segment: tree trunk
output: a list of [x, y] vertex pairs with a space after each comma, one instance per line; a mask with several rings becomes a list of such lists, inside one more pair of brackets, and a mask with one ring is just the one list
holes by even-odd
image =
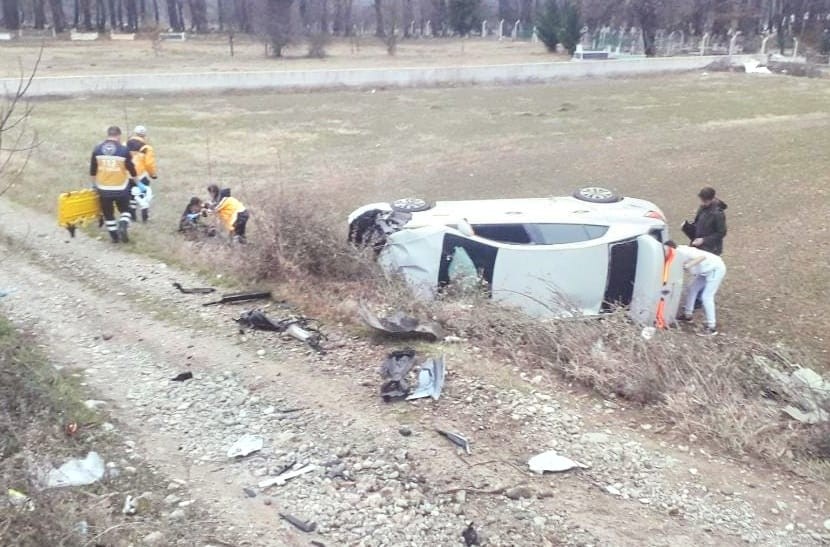
[[328, 0], [320, 0], [320, 8], [321, 12], [320, 15], [321, 31], [324, 35], [329, 33], [329, 15]]
[[217, 12], [219, 32], [224, 32], [224, 5], [223, 0], [217, 0]]
[[268, 5], [267, 24], [272, 54], [275, 57], [281, 57], [283, 48], [290, 43], [291, 37], [291, 5], [293, 0], [268, 0]]
[[119, 27], [116, 20], [116, 7], [115, 0], [108, 0], [108, 4], [110, 21], [110, 27], [113, 31]]
[[353, 36], [352, 10], [353, 0], [343, 0], [344, 7], [343, 8], [343, 18], [344, 34], [347, 36]]
[[33, 0], [33, 8], [34, 24], [34, 28], [40, 30], [44, 29], [46, 25], [46, 17], [44, 0]]
[[132, 32], [136, 32], [139, 27], [139, 20], [138, 5], [136, 0], [125, 0], [126, 4], [127, 24], [128, 30]]
[[636, 16], [640, 25], [643, 39], [644, 52], [647, 57], [652, 57], [656, 55], [655, 40], [658, 27], [658, 22], [656, 0], [638, 0], [635, 9]]
[[375, 34], [379, 37], [385, 37], [386, 35], [383, 18], [383, 11], [382, 0], [374, 0], [374, 7], [376, 22], [376, 30]]
[[191, 27], [194, 28], [197, 33], [201, 33], [207, 31], [207, 8], [205, 0], [189, 0], [189, 4], [191, 15]]
[[2, 0], [3, 4], [3, 19], [5, 27], [9, 30], [18, 30], [20, 27], [20, 8], [18, 0]]
[[177, 0], [176, 4], [177, 14], [179, 26], [176, 30], [179, 32], [184, 32], [186, 27], [186, 23], [183, 12], [183, 4], [181, 0]]
[[82, 20], [83, 29], [86, 31], [90, 31], [93, 29], [92, 16], [92, 0], [79, 0]]
[[335, 35], [343, 35], [343, 0], [335, 0], [334, 6], [333, 21], [333, 25], [332, 30]]
[[404, 36], [410, 39], [412, 26], [411, 24], [414, 19], [414, 15], [413, 0], [404, 0], [403, 5], [403, 16]]
[[245, 33], [250, 33], [252, 29], [250, 20], [248, 0], [234, 0], [234, 14], [238, 31]]
[[178, 31], [180, 27], [177, 5], [177, 0], [167, 0], [168, 16], [168, 20], [169, 26], [173, 31]]
[[96, 27], [99, 32], [104, 32], [106, 29], [107, 20], [107, 16], [106, 5], [104, 0], [96, 0]]
[[[56, 33], [60, 33], [64, 31], [66, 26], [66, 21], [61, 0], [50, 0], [50, 8], [52, 19], [52, 24]], [[76, 11], [77, 13], [77, 6]]]

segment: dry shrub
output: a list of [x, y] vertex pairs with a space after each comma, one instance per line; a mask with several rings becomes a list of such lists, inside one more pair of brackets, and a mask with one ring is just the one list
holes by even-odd
[[781, 361], [778, 352], [768, 350], [753, 342], [732, 338], [704, 339], [673, 331], [658, 332], [650, 340], [642, 336], [642, 327], [632, 324], [621, 310], [600, 318], [539, 321], [489, 302], [477, 302], [472, 315], [468, 306], [445, 306], [441, 318], [477, 345], [487, 347], [523, 366], [543, 366], [609, 397], [618, 397], [650, 407], [677, 430], [710, 440], [735, 454], [748, 453], [768, 459], [778, 458], [787, 453], [821, 456], [820, 429], [787, 421], [780, 409], [789, 402], [786, 388], [756, 363], [757, 355], [766, 358], [768, 362]]
[[260, 196], [257, 202], [271, 204], [255, 209], [256, 232], [249, 245], [244, 250], [248, 269], [256, 279], [282, 281], [299, 279], [338, 282], [360, 281], [376, 276], [379, 271], [369, 252], [358, 250], [347, 241], [347, 231], [345, 219], [312, 195], [276, 193], [270, 196]]

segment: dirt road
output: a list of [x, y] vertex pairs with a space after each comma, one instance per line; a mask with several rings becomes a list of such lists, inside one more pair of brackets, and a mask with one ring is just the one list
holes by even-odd
[[[1, 218], [16, 220], [0, 225], [0, 287], [18, 289], [0, 302], [0, 311], [18, 323], [32, 326], [56, 365], [70, 367], [82, 375], [92, 394], [112, 412], [131, 449], [151, 461], [172, 480], [182, 480], [195, 504], [227, 523], [228, 528], [250, 545], [308, 545], [312, 539], [328, 545], [463, 545], [461, 532], [472, 521], [487, 545], [817, 545], [830, 542], [828, 488], [746, 462], [734, 462], [713, 454], [697, 440], [675, 438], [618, 401], [602, 401], [572, 390], [558, 379], [492, 362], [473, 347], [435, 345], [430, 351], [447, 353], [449, 373], [441, 400], [386, 404], [379, 400], [377, 366], [386, 348], [329, 327], [331, 351], [322, 356], [277, 335], [240, 331], [232, 320], [244, 307], [202, 307], [207, 297], [179, 294], [170, 285], [205, 286], [210, 281], [84, 235], [72, 240], [47, 217], [0, 200]], [[590, 469], [558, 475], [535, 475], [527, 472], [527, 457], [551, 448], [589, 465]], [[242, 459], [229, 459], [225, 451], [244, 434], [263, 436], [263, 449]], [[437, 426], [461, 432], [471, 440], [472, 454], [462, 454], [433, 430]], [[261, 480], [310, 465], [311, 471], [280, 486], [260, 487]], [[279, 518], [280, 511], [317, 524], [314, 532], [304, 533]], [[169, 379], [184, 371], [192, 371], [194, 379], [175, 383]], [[144, 227], [135, 227], [134, 238], [141, 238]], [[273, 305], [267, 312], [277, 317], [281, 310]]]

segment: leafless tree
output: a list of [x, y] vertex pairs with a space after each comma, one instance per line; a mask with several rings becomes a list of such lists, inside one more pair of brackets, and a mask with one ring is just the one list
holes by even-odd
[[28, 76], [21, 65], [20, 75], [17, 86], [11, 90], [5, 90], [5, 95], [0, 103], [0, 182], [0, 196], [7, 192], [19, 179], [38, 143], [37, 133], [29, 124], [33, 109], [32, 104], [26, 101], [26, 96], [31, 86], [40, 64], [42, 53], [42, 48]]

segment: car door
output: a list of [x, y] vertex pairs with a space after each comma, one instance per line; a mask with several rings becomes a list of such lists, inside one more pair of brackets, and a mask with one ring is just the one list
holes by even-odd
[[650, 326], [656, 323], [658, 307], [663, 301], [663, 308], [662, 313], [667, 325], [675, 324], [683, 286], [683, 268], [679, 260], [674, 260], [667, 265], [663, 244], [650, 235], [642, 235], [637, 238], [638, 247], [637, 258], [637, 266], [629, 315], [635, 322]]

